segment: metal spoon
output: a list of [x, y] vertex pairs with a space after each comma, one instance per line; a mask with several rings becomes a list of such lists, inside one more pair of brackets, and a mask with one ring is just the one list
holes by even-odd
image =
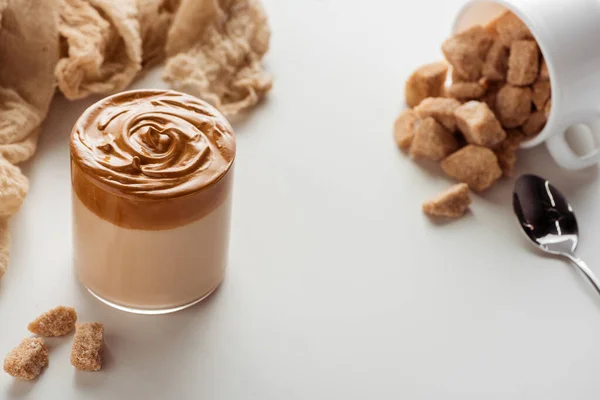
[[546, 180], [534, 175], [523, 175], [516, 182], [513, 197], [513, 205], [514, 211], [518, 218], [522, 228], [531, 241], [535, 243], [541, 250], [554, 255], [565, 257], [581, 270], [600, 294], [600, 282], [596, 276], [590, 269], [575, 253], [579, 241], [577, 220], [571, 206], [560, 192]]

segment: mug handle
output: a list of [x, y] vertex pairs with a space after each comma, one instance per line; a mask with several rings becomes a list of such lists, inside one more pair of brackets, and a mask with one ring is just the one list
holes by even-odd
[[600, 163], [600, 125], [596, 124], [583, 123], [591, 132], [594, 138], [594, 147], [583, 155], [578, 155], [572, 148], [567, 141], [566, 137], [569, 127], [562, 128], [556, 134], [549, 137], [546, 142], [548, 150], [556, 162], [563, 168], [570, 170], [580, 170], [594, 165]]

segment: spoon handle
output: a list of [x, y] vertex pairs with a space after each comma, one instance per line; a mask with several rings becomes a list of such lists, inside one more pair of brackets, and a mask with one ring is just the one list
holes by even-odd
[[584, 261], [574, 255], [566, 254], [566, 257], [576, 265], [585, 275], [595, 288], [600, 295], [600, 281], [591, 269], [587, 265]]

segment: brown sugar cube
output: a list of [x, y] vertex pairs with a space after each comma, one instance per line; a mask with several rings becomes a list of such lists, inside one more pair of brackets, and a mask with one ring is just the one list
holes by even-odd
[[533, 39], [533, 36], [525, 24], [513, 13], [508, 11], [490, 23], [494, 26], [500, 40], [505, 46], [509, 46], [516, 40]]
[[421, 159], [436, 161], [440, 161], [453, 152], [458, 148], [458, 142], [451, 132], [450, 132], [433, 118], [429, 117], [421, 121], [417, 126], [410, 153], [413, 158], [418, 160]]
[[467, 184], [469, 188], [477, 192], [482, 192], [490, 187], [502, 176], [502, 172], [499, 166], [497, 157], [491, 149], [475, 145], [468, 145], [442, 160], [441, 166], [444, 172], [450, 177]]
[[504, 177], [509, 177], [513, 176], [517, 158], [516, 154], [521, 144], [526, 138], [524, 134], [519, 130], [513, 129], [507, 131], [507, 139], [494, 149], [494, 150]]
[[406, 102], [410, 108], [417, 106], [423, 99], [430, 97], [437, 97], [441, 96], [448, 69], [447, 63], [443, 62], [437, 62], [422, 66], [415, 71], [408, 79], [405, 86], [405, 96]]
[[436, 197], [426, 202], [422, 206], [423, 212], [428, 215], [436, 217], [458, 218], [464, 215], [472, 202], [469, 188], [467, 184], [460, 183], [454, 185], [441, 193]]
[[509, 50], [500, 40], [496, 40], [491, 47], [485, 59], [482, 71], [483, 77], [493, 81], [502, 81], [506, 80], [509, 55]]
[[549, 81], [542, 80], [538, 80], [533, 86], [533, 102], [537, 110], [543, 110], [551, 94], [551, 87]]
[[507, 130], [507, 137], [505, 141], [502, 143], [516, 150], [520, 148], [521, 143], [528, 139], [520, 129], [509, 129], [511, 130]]
[[418, 118], [423, 119], [430, 117], [435, 119], [451, 132], [456, 131], [456, 122], [454, 112], [461, 104], [458, 100], [451, 98], [445, 98], [440, 97], [436, 98], [428, 98], [422, 101], [414, 110]]
[[446, 58], [463, 80], [470, 81], [476, 81], [481, 77], [484, 60], [493, 41], [492, 35], [485, 29], [481, 26], [474, 26], [474, 27], [455, 35], [444, 42], [442, 46], [442, 50]]
[[94, 322], [94, 323], [77, 324], [72, 348], [71, 359], [71, 364], [77, 369], [83, 371], [97, 371], [101, 369], [102, 363], [102, 353], [104, 345], [104, 328], [102, 324]]
[[544, 114], [546, 117], [546, 119], [549, 119], [551, 111], [552, 103], [552, 99], [550, 98], [546, 104], [544, 108]]
[[495, 18], [491, 20], [491, 21], [484, 25], [484, 28], [493, 36], [498, 36], [496, 25], [501, 16], [499, 16]]
[[451, 83], [460, 82], [465, 82], [465, 80], [460, 76], [455, 68], [451, 67]]
[[480, 99], [480, 100], [488, 105], [489, 108], [493, 111], [495, 110], [496, 104], [497, 92], [489, 92]]
[[532, 100], [532, 90], [528, 87], [518, 87], [507, 84], [499, 90], [497, 95], [495, 111], [502, 125], [506, 128], [515, 128], [523, 125], [527, 120], [531, 114]]
[[497, 94], [504, 85], [500, 82], [486, 81], [485, 84], [487, 88], [485, 95], [480, 98], [480, 101], [485, 102], [489, 106], [491, 110], [495, 112]]
[[541, 65], [540, 67], [539, 80], [548, 80], [550, 79], [548, 67], [546, 62], [545, 59], [542, 59]]
[[536, 135], [541, 132], [546, 124], [547, 120], [546, 116], [544, 111], [537, 111], [532, 113], [526, 123], [523, 125], [522, 130], [525, 135], [530, 136]]
[[59, 306], [43, 314], [38, 317], [28, 325], [28, 330], [36, 335], [47, 337], [62, 336], [72, 331], [75, 327], [75, 323], [77, 319], [77, 314], [74, 308], [69, 307]]
[[394, 126], [394, 137], [397, 144], [400, 149], [405, 150], [409, 149], [412, 143], [414, 135], [415, 127], [418, 121], [416, 114], [413, 110], [409, 109], [402, 112], [396, 120]]
[[478, 82], [457, 82], [449, 86], [446, 91], [446, 95], [450, 97], [462, 100], [470, 100], [477, 99], [485, 95], [487, 88], [483, 85]]
[[470, 101], [460, 106], [455, 112], [456, 119], [458, 127], [466, 139], [468, 143], [489, 147], [493, 147], [501, 142], [506, 138], [506, 134], [500, 123], [495, 116], [487, 104], [479, 101]]
[[511, 84], [517, 86], [525, 86], [533, 84], [537, 80], [539, 72], [539, 49], [535, 41], [531, 40], [517, 40], [512, 43], [509, 57], [508, 66], [507, 81]]
[[35, 379], [49, 363], [48, 351], [43, 338], [24, 338], [20, 344], [8, 353], [4, 360], [4, 370], [10, 375], [16, 378], [27, 380]]

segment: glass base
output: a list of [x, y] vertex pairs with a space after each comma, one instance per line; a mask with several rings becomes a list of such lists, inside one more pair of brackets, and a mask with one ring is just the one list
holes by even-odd
[[211, 295], [218, 287], [218, 285], [207, 293], [198, 299], [191, 302], [187, 304], [170, 308], [158, 309], [139, 309], [125, 306], [117, 304], [103, 298], [94, 292], [90, 289], [86, 287], [86, 288], [91, 295], [105, 304], [118, 310], [136, 314], [149, 315], [158, 315], [172, 313], [186, 309], [195, 305], [201, 302]]

